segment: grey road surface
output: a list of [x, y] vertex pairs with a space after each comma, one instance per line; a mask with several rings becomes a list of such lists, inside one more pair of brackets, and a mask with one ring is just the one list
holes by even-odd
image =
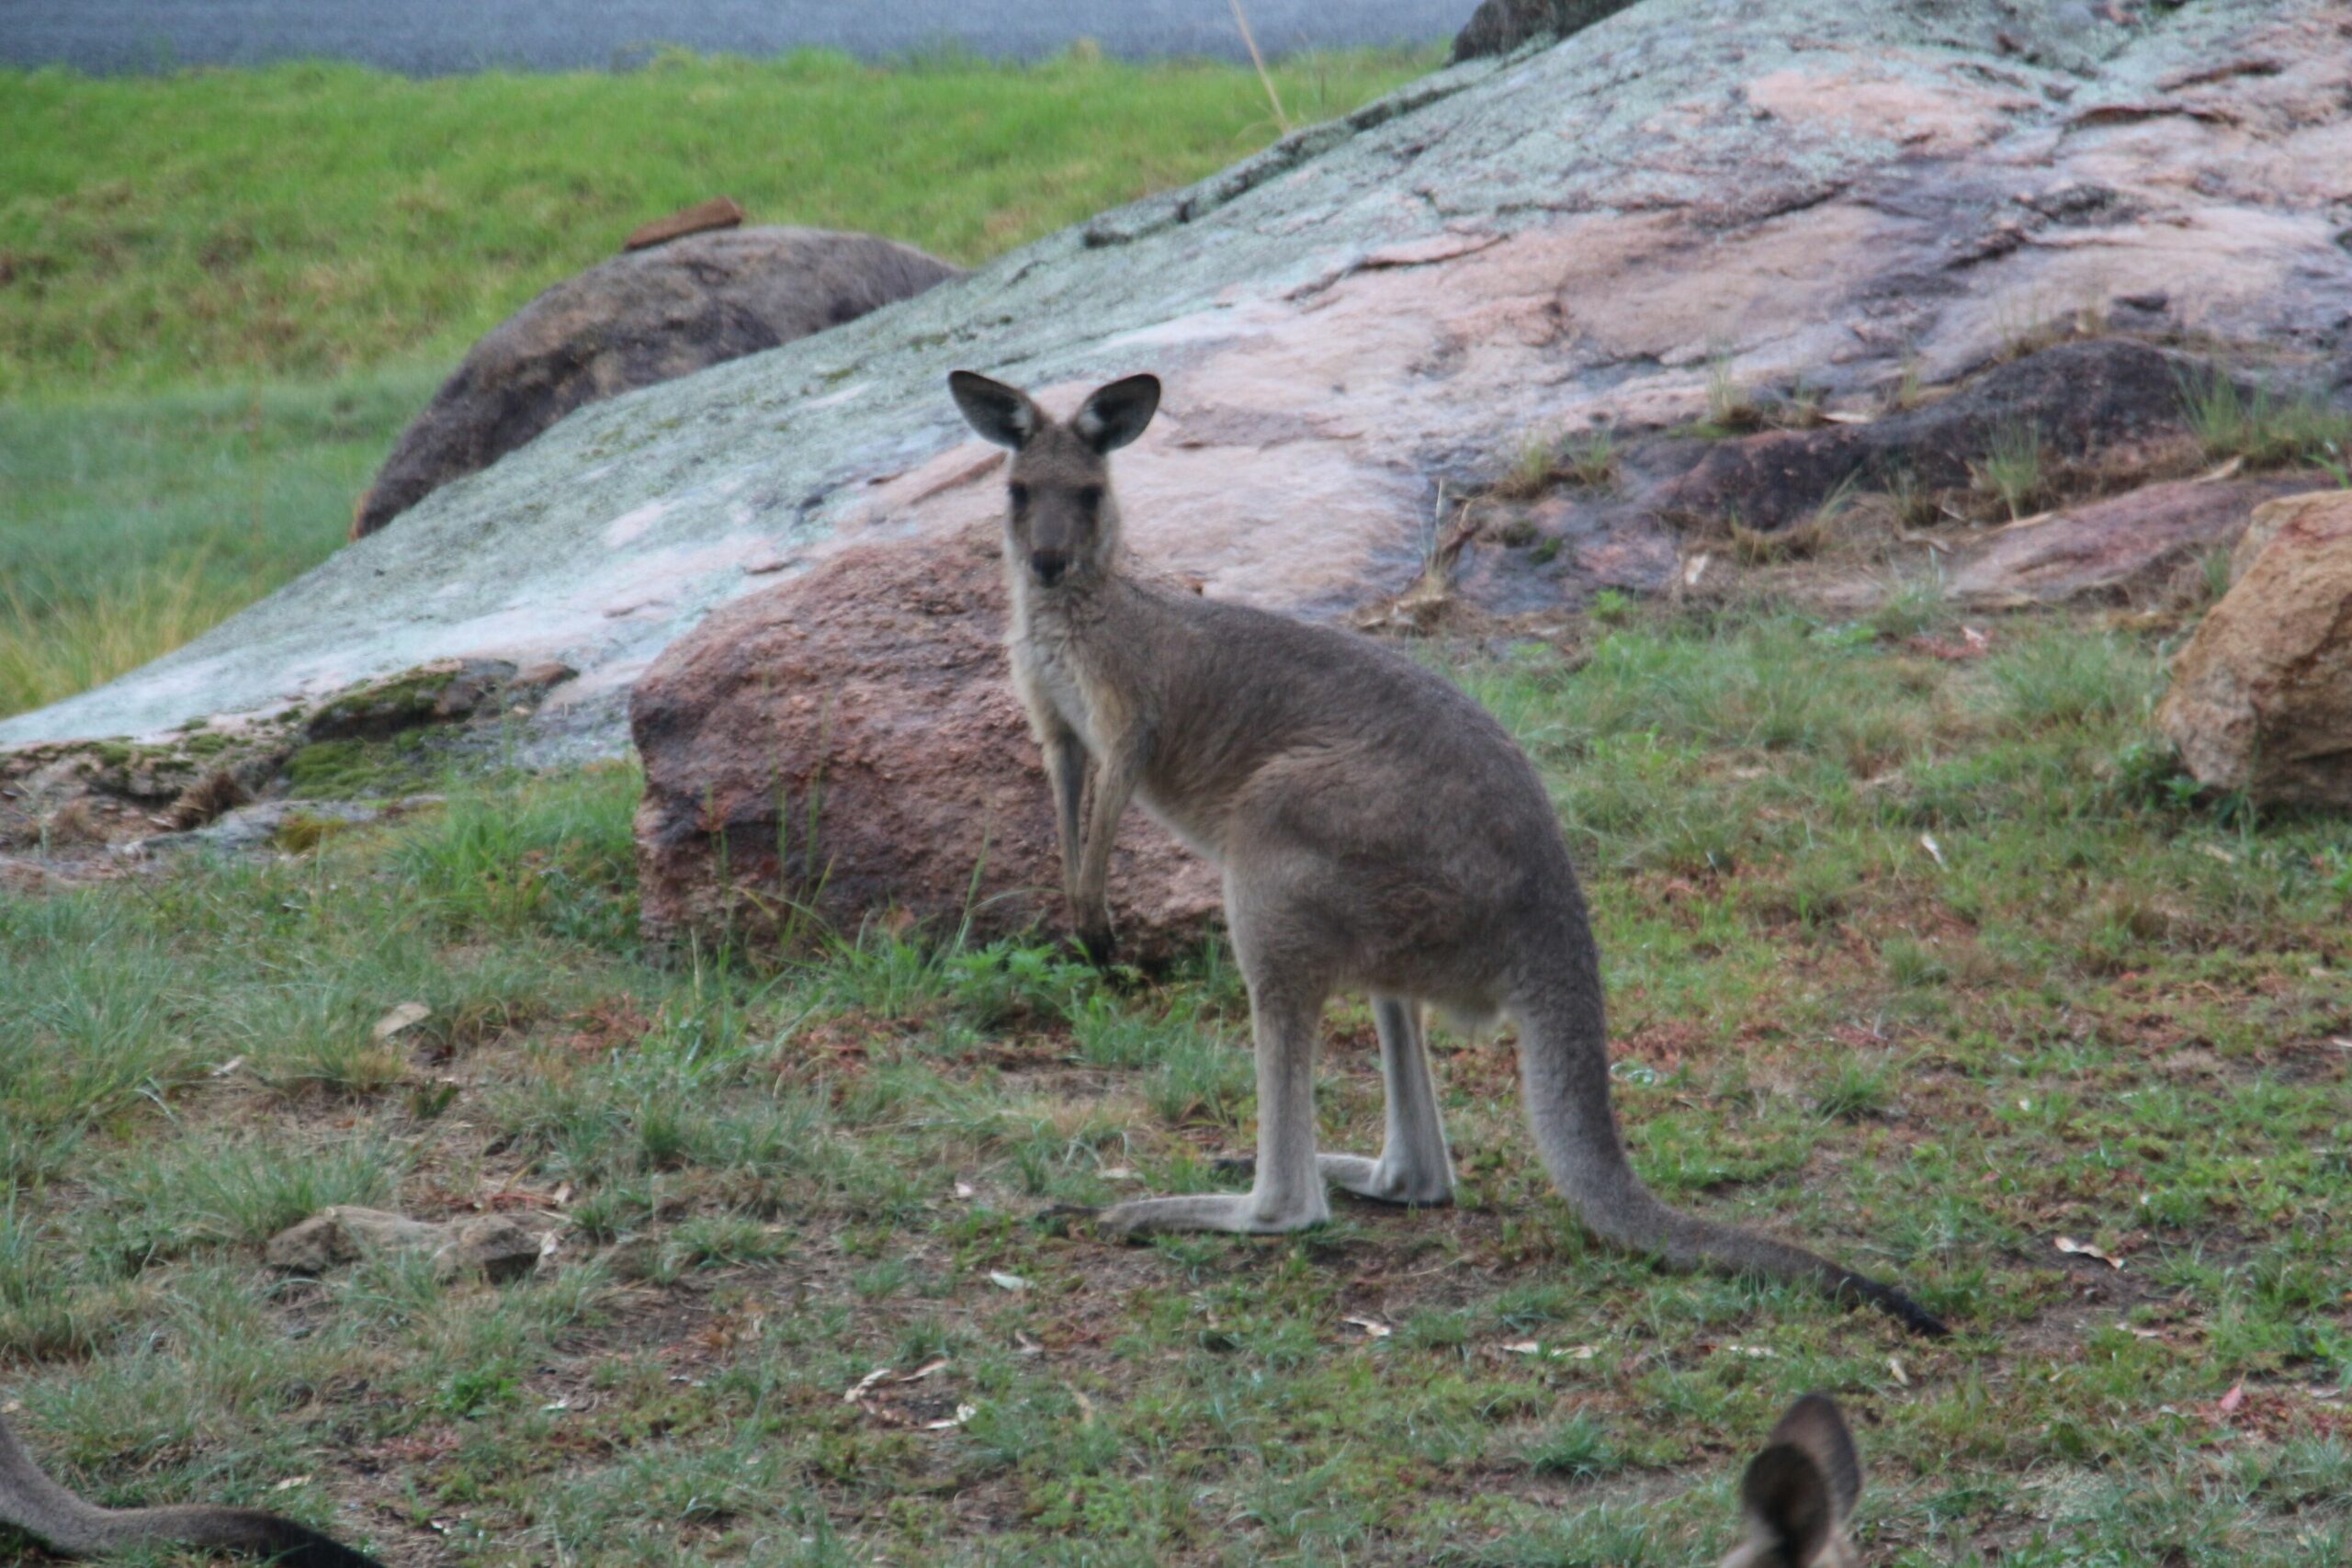
[[[346, 59], [413, 74], [448, 73], [497, 67], [545, 70], [629, 66], [664, 45], [761, 56], [812, 46], [879, 58], [945, 47], [1016, 59], [1050, 54], [1086, 36], [1119, 56], [1245, 55], [1228, 0], [0, 0], [0, 62], [69, 65], [94, 73], [142, 72], [200, 64], [251, 64], [291, 58]], [[1243, 0], [1261, 50], [1277, 54], [1315, 48], [1425, 42], [1452, 35], [1475, 9], [1476, 0]]]

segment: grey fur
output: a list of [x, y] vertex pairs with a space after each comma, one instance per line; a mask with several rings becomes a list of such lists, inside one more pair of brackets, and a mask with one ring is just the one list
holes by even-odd
[[[1391, 649], [1357, 635], [1151, 586], [1125, 571], [1118, 505], [1097, 432], [1113, 425], [1130, 440], [1157, 400], [1157, 381], [1138, 376], [1099, 389], [1069, 424], [1055, 420], [1020, 390], [961, 370], [949, 384], [975, 430], [1012, 448], [1004, 537], [1012, 676], [1040, 744], [1054, 796], [1070, 910], [1080, 941], [1099, 960], [1112, 950], [1105, 883], [1115, 827], [1131, 797], [1223, 871], [1227, 921], [1251, 999], [1260, 1127], [1251, 1191], [1131, 1201], [1099, 1216], [1106, 1229], [1289, 1232], [1327, 1219], [1326, 1180], [1371, 1197], [1410, 1202], [1447, 1201], [1453, 1177], [1419, 1036], [1419, 1006], [1476, 1020], [1509, 1014], [1519, 1021], [1524, 1093], [1539, 1151], [1555, 1183], [1594, 1231], [1613, 1244], [1669, 1260], [1811, 1282], [1876, 1303], [1924, 1334], [1944, 1326], [1900, 1292], [1785, 1243], [1672, 1211], [1644, 1188], [1625, 1158], [1611, 1108], [1599, 960], [1581, 895], [1546, 792], [1521, 750], [1476, 701]], [[1389, 1102], [1386, 1145], [1376, 1159], [1316, 1153], [1311, 1070], [1324, 1002], [1344, 987], [1377, 998]]]

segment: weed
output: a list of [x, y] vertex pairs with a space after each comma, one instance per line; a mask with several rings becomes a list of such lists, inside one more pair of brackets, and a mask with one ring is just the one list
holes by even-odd
[[2209, 459], [2238, 458], [2252, 468], [2312, 464], [2328, 467], [2343, 485], [2345, 456], [2352, 447], [2352, 412], [2336, 409], [2311, 396], [2280, 397], [2261, 387], [2246, 393], [2231, 376], [2216, 371], [2183, 374], [2179, 387], [2183, 409]]
[[1613, 484], [1619, 477], [1620, 462], [1616, 441], [1612, 432], [1604, 427], [1568, 444], [1565, 455], [1568, 468], [1577, 483], [1589, 488], [1600, 488]]
[[1765, 409], [1748, 388], [1737, 378], [1730, 351], [1723, 349], [1711, 357], [1708, 367], [1706, 432], [1719, 435], [1754, 431], [1765, 423]]
[[1999, 502], [2012, 520], [2022, 518], [2043, 495], [2046, 476], [2044, 446], [2039, 427], [2029, 423], [2015, 423], [1994, 432], [1984, 457], [1970, 465], [1973, 481], [1978, 490]]
[[1523, 500], [1540, 494], [1552, 479], [1558, 451], [1557, 443], [1552, 438], [1532, 433], [1523, 439], [1510, 468], [1493, 488], [1494, 493], [1506, 499]]

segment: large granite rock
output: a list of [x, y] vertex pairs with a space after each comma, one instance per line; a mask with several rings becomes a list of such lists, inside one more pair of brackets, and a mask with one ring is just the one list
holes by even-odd
[[485, 467], [527, 443], [576, 408], [778, 345], [848, 321], [957, 275], [956, 268], [908, 246], [867, 235], [783, 227], [718, 231], [705, 214], [702, 230], [673, 228], [692, 211], [671, 220], [674, 231], [632, 235], [628, 252], [549, 288], [477, 343], [418, 418], [404, 431], [356, 513], [350, 536], [372, 534], [439, 487]]
[[1970, 606], [1991, 608], [2080, 600], [2122, 600], [2171, 586], [2185, 569], [2201, 570], [2202, 558], [2213, 550], [2232, 547], [2247, 528], [2249, 514], [2278, 497], [2310, 488], [2308, 477], [2268, 479], [2178, 480], [2155, 483], [2060, 511], [2020, 526], [1999, 529], [1984, 542], [1962, 545], [1947, 572], [1946, 596]]
[[[0, 743], [159, 731], [194, 716], [266, 712], [447, 656], [560, 661], [581, 672], [520, 724], [526, 756], [611, 754], [626, 746], [626, 694], [650, 663], [716, 607], [865, 541], [954, 536], [994, 509], [993, 483], [940, 384], [960, 364], [1066, 390], [1144, 368], [1167, 381], [1166, 414], [1120, 465], [1137, 554], [1224, 593], [1314, 615], [1349, 615], [1420, 578], [1440, 507], [1503, 472], [1531, 434], [1657, 430], [1705, 414], [1711, 379], [1784, 391], [1801, 378], [1833, 408], [1875, 409], [1910, 367], [1930, 386], [1974, 374], [2084, 314], [2157, 341], [2257, 344], [2281, 373], [2320, 381], [2346, 364], [2352, 254], [2340, 242], [2352, 150], [2352, 5], [2344, 0], [2201, 0], [2197, 6], [2015, 6], [1993, 0], [1645, 0], [1548, 50], [1453, 66], [1338, 123], [1300, 131], [1213, 179], [1123, 209], [827, 333], [582, 409], [482, 473], [441, 490], [261, 605], [113, 686], [0, 723]], [[1563, 525], [1539, 577], [1498, 577], [1564, 611], [1591, 590], [1581, 541], [1676, 581], [1672, 520], [1634, 515], [1606, 527]]]
[[[1005, 598], [994, 528], [981, 525], [944, 540], [922, 537], [850, 548], [802, 578], [724, 607], [670, 649], [637, 685], [631, 717], [648, 783], [637, 820], [640, 897], [649, 936], [721, 930], [773, 940], [812, 915], [828, 930], [852, 935], [872, 915], [908, 919], [985, 941], [1063, 919], [1053, 813], [1035, 745], [1003, 672]], [[1152, 962], [1197, 942], [1218, 908], [1218, 877], [1138, 811], [1128, 814], [1108, 886], [1123, 956]]]
[[1631, 6], [1635, 0], [1484, 0], [1453, 40], [1451, 56], [1453, 62], [1506, 53], [1540, 39], [1563, 39]]
[[2245, 790], [2257, 801], [2352, 809], [2352, 491], [2335, 490], [2272, 502], [2261, 509], [2249, 536], [2266, 541], [2179, 656], [2158, 717], [2192, 773], [2208, 786]]

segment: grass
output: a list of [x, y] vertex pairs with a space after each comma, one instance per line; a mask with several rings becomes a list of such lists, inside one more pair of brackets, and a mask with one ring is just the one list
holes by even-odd
[[2215, 460], [2238, 459], [2254, 468], [2315, 464], [2330, 470], [2340, 485], [2352, 485], [2346, 468], [2352, 453], [2352, 414], [2307, 396], [2279, 396], [2262, 387], [2246, 393], [2230, 377], [2218, 374], [2185, 378], [2181, 386], [2182, 405], [2207, 457]]
[[[537, 75], [496, 73], [422, 80], [322, 63], [97, 80], [54, 69], [0, 76], [0, 400], [282, 378], [321, 379], [391, 363], [445, 363], [540, 288], [612, 254], [636, 224], [719, 192], [737, 197], [757, 221], [876, 231], [967, 265], [1143, 194], [1204, 175], [1270, 142], [1280, 131], [1255, 71], [1219, 63], [1127, 63], [1079, 51], [1027, 67], [955, 56], [877, 67], [817, 52], [765, 62], [668, 53], [638, 72]], [[1305, 121], [1334, 117], [1431, 67], [1433, 51], [1302, 56], [1270, 67], [1286, 110]]]
[[[1595, 1248], [1548, 1190], [1519, 1121], [1510, 1042], [1439, 1038], [1437, 1069], [1463, 1181], [1458, 1209], [1403, 1214], [1349, 1201], [1315, 1235], [1115, 1247], [1033, 1218], [1044, 1205], [1203, 1187], [1252, 1120], [1246, 1004], [1216, 949], [1162, 977], [1105, 981], [1054, 946], [931, 947], [878, 935], [777, 961], [637, 945], [627, 770], [456, 783], [446, 807], [270, 860], [183, 863], [143, 880], [42, 897], [0, 893], [0, 1356], [28, 1439], [107, 1502], [214, 1497], [286, 1508], [409, 1558], [486, 1562], [1687, 1562], [1730, 1545], [1736, 1463], [1796, 1391], [1831, 1388], [1860, 1419], [1866, 1553], [1899, 1564], [2333, 1564], [2352, 1546], [2352, 1177], [2341, 1130], [2352, 1033], [2352, 837], [2339, 819], [2247, 817], [2185, 790], [2147, 719], [2166, 649], [2151, 635], [2037, 613], [1992, 619], [1986, 656], [1945, 662], [1872, 632], [1777, 614], [1612, 614], [1578, 655], [1459, 653], [1449, 666], [1530, 748], [1583, 868], [1611, 990], [1618, 1102], [1637, 1166], [1673, 1201], [1804, 1236], [1912, 1288], [1962, 1331], [1934, 1347], [1796, 1290], [1664, 1271]], [[525, 1201], [571, 1220], [548, 1274], [496, 1289], [385, 1258], [301, 1283], [262, 1268], [261, 1238], [311, 1205], [381, 1202], [426, 1218]], [[1319, 1099], [1327, 1146], [1370, 1147], [1381, 1109], [1369, 1012], [1352, 1000], [1330, 1015]], [[411, 999], [431, 1015], [371, 1058], [370, 1021]], [[2126, 1258], [2120, 1272], [2052, 1246], [2064, 1234]]]
[[15, 406], [0, 413], [0, 716], [39, 705], [85, 689], [167, 651], [322, 558], [342, 541], [353, 502], [402, 424], [431, 393], [433, 377], [415, 373], [352, 377], [339, 382]]
[[2022, 518], [2044, 497], [2047, 481], [2045, 447], [2039, 426], [2023, 423], [2007, 425], [1993, 433], [1984, 457], [1969, 464], [1973, 487], [1989, 498], [1997, 501], [2011, 520]]
[[[947, 57], [883, 69], [816, 54], [771, 62], [670, 56], [633, 73], [411, 79], [319, 64], [95, 80], [59, 71], [0, 73], [0, 710], [17, 713], [100, 683], [181, 644], [317, 562], [342, 541], [354, 503], [398, 433], [469, 343], [548, 284], [607, 255], [636, 222], [720, 190], [744, 200], [756, 220], [872, 230], [970, 264], [1121, 201], [1213, 172], [1278, 133], [1255, 71], [1217, 64], [1121, 64], [1081, 51], [1025, 68]], [[1341, 113], [1428, 67], [1433, 56], [1363, 53], [1297, 58], [1270, 68], [1289, 111], [1317, 119]]]

